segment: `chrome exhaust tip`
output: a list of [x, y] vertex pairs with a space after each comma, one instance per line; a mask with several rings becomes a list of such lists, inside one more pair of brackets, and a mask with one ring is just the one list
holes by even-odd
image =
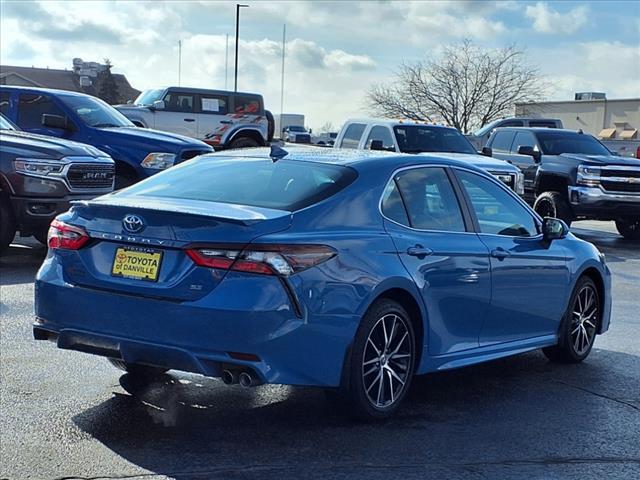
[[255, 377], [255, 376], [248, 372], [242, 372], [239, 376], [239, 382], [241, 386], [245, 387], [245, 388], [254, 386], [259, 384], [260, 383]]
[[229, 370], [223, 370], [222, 375], [221, 373], [221, 378], [224, 384], [229, 385], [238, 383], [239, 379], [237, 373], [234, 372]]

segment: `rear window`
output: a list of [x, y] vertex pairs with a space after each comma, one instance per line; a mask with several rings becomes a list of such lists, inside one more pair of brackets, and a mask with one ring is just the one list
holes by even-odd
[[349, 185], [358, 176], [353, 169], [341, 166], [291, 160], [280, 160], [274, 163], [270, 160], [250, 158], [220, 158], [204, 156], [156, 175], [131, 187], [117, 195], [130, 196], [147, 196], [216, 202], [292, 211], [299, 210], [328, 198]]

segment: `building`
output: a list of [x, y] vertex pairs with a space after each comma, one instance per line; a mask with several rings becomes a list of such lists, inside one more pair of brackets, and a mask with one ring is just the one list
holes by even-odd
[[92, 62], [85, 62], [76, 57], [73, 61], [73, 69], [69, 70], [0, 65], [0, 85], [13, 85], [59, 89], [80, 92], [100, 97], [112, 104], [125, 103], [130, 100], [134, 100], [141, 92], [132, 87], [125, 76], [121, 74], [111, 73], [109, 65]]
[[516, 116], [527, 117], [542, 117], [560, 119], [565, 127], [571, 129], [581, 129], [585, 132], [590, 133], [603, 139], [640, 139], [640, 98], [624, 99], [607, 99], [605, 94], [597, 92], [587, 92], [585, 93], [577, 93], [574, 101], [560, 101], [517, 103], [515, 109]]

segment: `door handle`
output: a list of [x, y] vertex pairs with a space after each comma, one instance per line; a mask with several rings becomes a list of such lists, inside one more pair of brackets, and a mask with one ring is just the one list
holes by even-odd
[[184, 121], [187, 122], [193, 122], [196, 120], [192, 118], [184, 118]]
[[506, 258], [511, 256], [510, 252], [500, 247], [498, 247], [498, 248], [491, 251], [491, 257], [496, 258], [500, 260], [502, 260]]
[[229, 120], [221, 120], [220, 123], [223, 124], [232, 124], [233, 122]]
[[407, 249], [407, 254], [410, 256], [414, 256], [420, 258], [418, 259], [422, 259], [427, 256], [432, 254], [433, 252], [431, 249], [424, 247], [421, 245], [416, 245]]

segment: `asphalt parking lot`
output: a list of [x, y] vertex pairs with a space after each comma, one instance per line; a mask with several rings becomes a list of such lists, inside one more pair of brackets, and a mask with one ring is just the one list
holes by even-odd
[[460, 370], [418, 377], [400, 414], [386, 423], [356, 424], [327, 402], [322, 390], [269, 386], [247, 389], [225, 386], [220, 380], [173, 372], [148, 385], [137, 384], [100, 358], [56, 349], [52, 343], [32, 341], [33, 278], [46, 250], [31, 240], [18, 241], [0, 261], [1, 372], [0, 401], [0, 479], [75, 479], [154, 478], [191, 479], [370, 478], [541, 479], [640, 478], [640, 244], [624, 241], [609, 223], [577, 222], [573, 232], [594, 243], [605, 253], [613, 274], [613, 312], [610, 332], [598, 338], [592, 354], [582, 365], [560, 366], [549, 363], [539, 351]]

